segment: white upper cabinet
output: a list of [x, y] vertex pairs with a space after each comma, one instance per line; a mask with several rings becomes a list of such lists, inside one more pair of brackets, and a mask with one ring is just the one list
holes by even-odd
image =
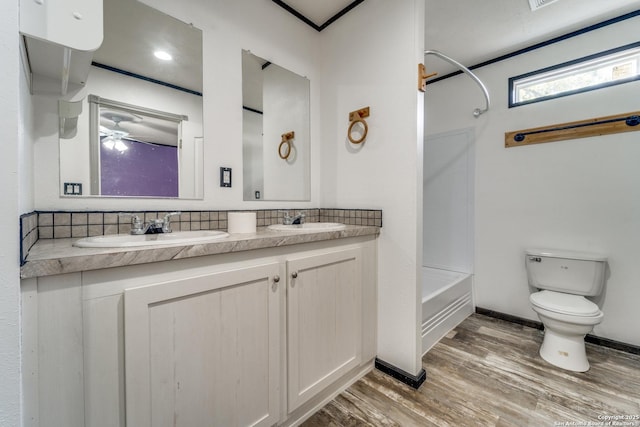
[[80, 51], [96, 51], [100, 46], [103, 39], [103, 0], [20, 0], [20, 32], [24, 35]]
[[28, 55], [28, 64], [32, 77], [32, 91], [66, 94], [68, 90], [83, 86], [86, 81], [94, 52], [101, 46], [103, 38], [103, 0], [20, 0], [20, 32], [25, 38], [25, 45]]

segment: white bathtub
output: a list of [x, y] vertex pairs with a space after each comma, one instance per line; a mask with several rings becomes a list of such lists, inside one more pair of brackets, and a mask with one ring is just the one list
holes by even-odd
[[422, 334], [422, 349], [424, 354], [441, 339], [475, 310], [472, 294], [472, 286], [473, 276], [469, 274], [427, 267], [423, 267]]

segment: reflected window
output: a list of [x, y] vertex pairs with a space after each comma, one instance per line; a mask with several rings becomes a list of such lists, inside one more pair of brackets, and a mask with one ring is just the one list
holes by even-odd
[[90, 95], [92, 134], [92, 159], [99, 166], [91, 169], [97, 171], [92, 176], [92, 186], [96, 186], [98, 193], [104, 196], [169, 197], [179, 197], [180, 156], [182, 123], [187, 117], [170, 113], [135, 106]]

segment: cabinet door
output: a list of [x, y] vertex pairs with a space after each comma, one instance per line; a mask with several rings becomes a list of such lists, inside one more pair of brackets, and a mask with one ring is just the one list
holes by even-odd
[[320, 391], [347, 372], [361, 363], [361, 249], [350, 249], [313, 256], [291, 259], [287, 262], [288, 284], [287, 294], [288, 368], [288, 412], [293, 411]]
[[125, 352], [126, 414], [128, 426], [144, 427], [181, 426], [264, 426], [275, 424], [279, 420], [280, 338], [279, 315], [280, 305], [279, 277], [284, 274], [283, 264], [269, 263], [264, 265], [172, 281], [150, 286], [125, 290]]

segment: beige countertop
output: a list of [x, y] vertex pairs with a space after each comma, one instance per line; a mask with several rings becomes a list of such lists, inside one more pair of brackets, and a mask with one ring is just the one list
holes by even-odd
[[72, 245], [77, 239], [40, 239], [31, 249], [25, 263], [21, 268], [21, 278], [29, 278], [139, 264], [187, 258], [285, 246], [368, 235], [379, 235], [380, 227], [347, 225], [345, 229], [336, 231], [306, 232], [275, 231], [260, 227], [256, 233], [248, 234], [231, 234], [227, 237], [207, 243], [170, 245], [120, 248], [80, 248]]

